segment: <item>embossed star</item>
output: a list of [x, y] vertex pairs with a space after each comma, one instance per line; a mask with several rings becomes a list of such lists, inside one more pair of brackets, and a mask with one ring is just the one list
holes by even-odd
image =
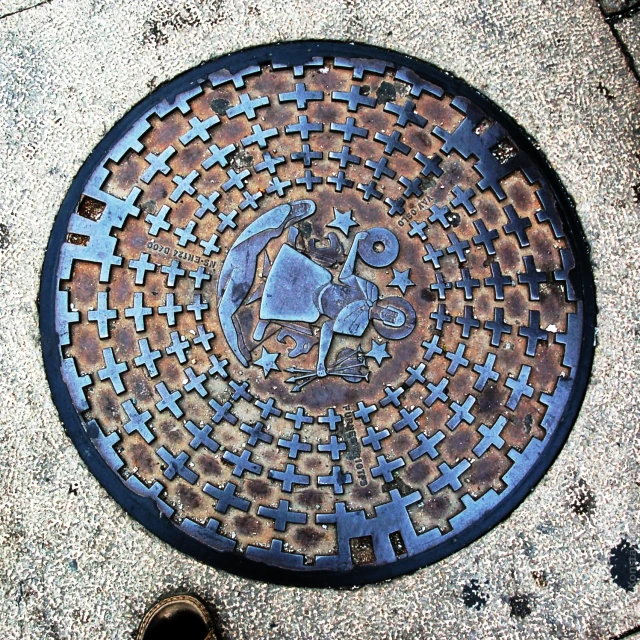
[[380, 367], [383, 359], [391, 357], [387, 350], [388, 342], [381, 343], [377, 343], [372, 339], [372, 345], [370, 351], [365, 354], [365, 356], [374, 358]]
[[333, 207], [334, 216], [334, 220], [325, 226], [330, 227], [338, 228], [347, 236], [349, 235], [349, 231], [352, 226], [359, 226], [357, 222], [352, 217], [353, 211], [349, 210], [345, 212], [340, 212], [337, 208]]
[[393, 268], [394, 277], [388, 286], [393, 286], [397, 287], [401, 289], [403, 296], [406, 292], [406, 289], [410, 286], [415, 286], [415, 283], [409, 278], [410, 268], [404, 271], [400, 271]]
[[261, 357], [253, 363], [256, 365], [262, 367], [265, 379], [271, 370], [280, 370], [276, 363], [279, 353], [269, 353], [263, 346]]

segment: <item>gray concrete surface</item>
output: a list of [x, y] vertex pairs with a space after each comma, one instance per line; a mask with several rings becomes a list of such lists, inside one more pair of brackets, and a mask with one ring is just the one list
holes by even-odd
[[[356, 0], [294, 0], [288, 3], [218, 0], [114, 0], [55, 0], [0, 19], [0, 379], [0, 636], [9, 639], [130, 639], [144, 609], [161, 594], [178, 589], [194, 590], [215, 606], [222, 638], [432, 638], [436, 639], [549, 638], [594, 639], [618, 637], [640, 626], [640, 593], [635, 572], [621, 577], [612, 571], [610, 554], [637, 567], [640, 538], [640, 273], [638, 266], [640, 198], [640, 90], [594, 0], [495, 0], [402, 0], [367, 3]], [[36, 301], [42, 260], [53, 219], [76, 171], [103, 134], [154, 86], [205, 59], [242, 47], [276, 40], [322, 37], [364, 41], [417, 55], [455, 73], [490, 96], [533, 134], [572, 194], [592, 248], [600, 311], [598, 341], [593, 376], [582, 411], [566, 447], [544, 480], [512, 517], [478, 542], [437, 565], [393, 581], [349, 591], [294, 589], [252, 582], [201, 565], [155, 539], [121, 510], [90, 475], [64, 433], [51, 400], [41, 361]], [[1, 5], [0, 16], [29, 5], [12, 0]]]

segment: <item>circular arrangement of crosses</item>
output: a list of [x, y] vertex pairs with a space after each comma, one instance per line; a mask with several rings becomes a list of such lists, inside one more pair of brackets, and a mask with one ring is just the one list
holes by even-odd
[[250, 50], [211, 62], [176, 79], [138, 105], [108, 134], [77, 176], [57, 219], [46, 258], [41, 295], [41, 321], [45, 361], [56, 404], [74, 442], [95, 475], [133, 516], [173, 545], [208, 562], [246, 575], [303, 584], [353, 584], [386, 578], [438, 560], [486, 532], [514, 508], [544, 473], [565, 439], [584, 394], [592, 356], [594, 309], [592, 283], [579, 226], [554, 176], [518, 127], [474, 90], [434, 68], [391, 52], [340, 43], [299, 43]]

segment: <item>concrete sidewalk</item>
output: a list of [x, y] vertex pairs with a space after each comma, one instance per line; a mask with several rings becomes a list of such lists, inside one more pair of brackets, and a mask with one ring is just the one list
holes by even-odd
[[[559, 0], [401, 0], [370, 3], [357, 0], [298, 0], [288, 3], [218, 0], [116, 0], [0, 0], [0, 270], [0, 590], [0, 635], [6, 639], [130, 639], [144, 610], [163, 593], [185, 588], [199, 593], [215, 606], [222, 638], [515, 638], [621, 639], [640, 629], [640, 279], [638, 266], [640, 199], [640, 17], [625, 0], [603, 0], [604, 14], [594, 0], [578, 0], [570, 5]], [[579, 419], [563, 451], [543, 481], [507, 521], [463, 551], [413, 575], [349, 591], [295, 589], [252, 582], [204, 566], [159, 541], [124, 513], [88, 472], [65, 433], [52, 403], [41, 360], [37, 307], [40, 271], [51, 225], [74, 175], [99, 140], [129, 109], [157, 85], [211, 57], [263, 42], [324, 37], [365, 42], [415, 55], [456, 74], [489, 96], [534, 136], [574, 199], [591, 248], [599, 304], [598, 341], [592, 379]]]

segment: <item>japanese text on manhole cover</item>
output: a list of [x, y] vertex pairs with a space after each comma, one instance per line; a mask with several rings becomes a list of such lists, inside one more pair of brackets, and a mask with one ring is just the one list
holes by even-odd
[[564, 440], [582, 399], [591, 358], [594, 308], [589, 272], [578, 226], [550, 171], [518, 128], [476, 92], [432, 67], [389, 53], [340, 43], [268, 47], [220, 59], [176, 79], [146, 99], [110, 132], [78, 175], [57, 219], [45, 265], [41, 305], [45, 358], [56, 401], [68, 431], [92, 470], [132, 515], [172, 544], [204, 560], [238, 572], [283, 581], [314, 584], [348, 584], [385, 578], [433, 562], [473, 540], [508, 514], [545, 471]]

